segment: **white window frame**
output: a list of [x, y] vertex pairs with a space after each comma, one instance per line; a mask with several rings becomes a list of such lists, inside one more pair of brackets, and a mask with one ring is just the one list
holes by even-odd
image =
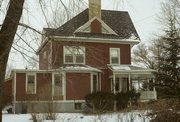
[[[110, 60], [110, 64], [112, 64], [119, 65], [120, 63], [120, 55], [121, 57], [120, 52], [120, 48], [110, 48], [109, 51]], [[112, 63], [111, 57], [112, 58], [111, 54], [111, 50], [115, 50], [114, 49], [118, 50], [118, 63]]]
[[[37, 90], [37, 77], [36, 79], [37, 75], [36, 73], [26, 73], [26, 94], [36, 94]], [[27, 92], [28, 82], [28, 76], [30, 76], [31, 75], [35, 76], [35, 88], [34, 92], [30, 93]]]
[[91, 94], [93, 91], [93, 75], [96, 75], [97, 77], [97, 89], [98, 87], [97, 92], [100, 91], [101, 88], [99, 88], [100, 84], [100, 79], [98, 73], [91, 73]]
[[63, 60], [64, 64], [85, 64], [86, 60], [85, 61], [86, 57], [86, 53], [84, 52], [86, 52], [86, 48], [84, 46], [80, 46], [78, 47], [84, 50], [83, 57], [84, 55], [84, 59], [83, 63], [76, 63], [76, 58], [75, 54], [71, 54], [73, 55], [73, 62], [71, 63], [66, 62], [65, 59], [65, 53], [66, 47], [72, 48], [76, 46], [63, 46]]
[[63, 97], [63, 99], [66, 99], [66, 88], [65, 77], [65, 73], [63, 72], [55, 72], [57, 73], [52, 73], [52, 96], [55, 96], [54, 92], [55, 88], [55, 85], [54, 78], [55, 80], [54, 76], [57, 75], [62, 75], [62, 94], [61, 94]]

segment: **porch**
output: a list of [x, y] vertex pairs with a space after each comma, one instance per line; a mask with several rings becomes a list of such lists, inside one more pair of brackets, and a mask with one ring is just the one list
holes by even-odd
[[154, 77], [152, 73], [154, 70], [142, 68], [130, 65], [117, 65], [115, 66], [110, 66], [108, 67], [112, 70], [112, 74], [110, 77], [111, 86], [111, 90], [113, 93], [126, 92], [131, 90], [134, 89], [135, 91], [140, 93], [140, 101], [156, 100], [157, 98], [157, 94], [155, 88], [152, 87], [148, 84], [154, 82]]

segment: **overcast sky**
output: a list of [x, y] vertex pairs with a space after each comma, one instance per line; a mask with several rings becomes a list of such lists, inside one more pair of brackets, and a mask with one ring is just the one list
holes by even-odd
[[[133, 22], [138, 33], [140, 37], [142, 42], [147, 43], [152, 37], [154, 33], [159, 33], [159, 24], [157, 21], [157, 14], [159, 14], [160, 10], [161, 2], [166, 0], [124, 0], [124, 2], [119, 2], [122, 0], [102, 0], [102, 9], [118, 10], [123, 11], [128, 11]], [[31, 20], [30, 21], [31, 25], [39, 30], [42, 30], [43, 27], [46, 27], [45, 20], [44, 22], [42, 16], [38, 16], [43, 13], [41, 12], [36, 11], [37, 4], [38, 3], [34, 2], [38, 0], [28, 0], [31, 2], [28, 7], [31, 14], [30, 16], [34, 18]], [[14, 55], [10, 57], [10, 61], [11, 65], [13, 68], [17, 68], [24, 69], [26, 64], [22, 60], [24, 59], [20, 56]], [[86, 3], [88, 3], [88, 0], [86, 0]], [[2, 18], [0, 18], [0, 21], [2, 21]]]

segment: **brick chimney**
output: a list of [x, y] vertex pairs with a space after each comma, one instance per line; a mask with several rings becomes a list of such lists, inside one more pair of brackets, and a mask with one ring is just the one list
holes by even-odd
[[[101, 18], [101, 0], [89, 0], [89, 20], [90, 20], [95, 17], [99, 18], [100, 20]], [[102, 31], [102, 27], [100, 22], [96, 19], [95, 20], [91, 22], [91, 33], [101, 33]]]
[[89, 20], [95, 17], [96, 15], [96, 17], [101, 19], [101, 0], [89, 0]]

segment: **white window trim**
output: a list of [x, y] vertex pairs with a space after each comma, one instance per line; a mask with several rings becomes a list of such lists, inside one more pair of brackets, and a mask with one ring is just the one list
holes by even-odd
[[[26, 73], [26, 94], [36, 94], [37, 90], [37, 74], [35, 73]], [[28, 75], [34, 75], [35, 77], [35, 89], [34, 93], [27, 93], [27, 89], [28, 79]]]
[[[75, 57], [73, 53], [73, 62], [71, 63], [65, 62], [65, 54], [66, 46], [63, 46], [63, 60], [64, 64], [85, 64], [86, 60], [86, 48], [83, 46], [79, 46], [83, 48], [84, 48], [84, 55], [83, 53], [84, 58], [84, 62], [82, 63], [76, 63], [76, 55]], [[72, 47], [74, 46], [70, 46], [68, 47]]]
[[63, 75], [62, 76], [62, 90], [63, 88], [62, 92], [63, 100], [66, 100], [66, 86], [65, 77], [66, 77], [64, 72], [59, 72], [55, 73], [52, 73], [52, 96], [54, 96], [54, 89], [55, 91], [54, 87], [55, 89], [54, 84], [55, 84], [54, 81], [54, 75], [59, 74]]
[[96, 91], [100, 91], [101, 88], [99, 88], [100, 83], [99, 85], [100, 81], [100, 79], [98, 73], [91, 73], [91, 94], [93, 91], [93, 75], [97, 75], [97, 81], [98, 79], [97, 86], [98, 90]]
[[[120, 48], [109, 48], [109, 52], [110, 62], [111, 65], [120, 65], [121, 61], [120, 60], [120, 55], [121, 57], [120, 53], [121, 54], [120, 52]], [[118, 51], [118, 58], [119, 62], [117, 63], [112, 63], [111, 56], [111, 50], [113, 49], [117, 49]]]

